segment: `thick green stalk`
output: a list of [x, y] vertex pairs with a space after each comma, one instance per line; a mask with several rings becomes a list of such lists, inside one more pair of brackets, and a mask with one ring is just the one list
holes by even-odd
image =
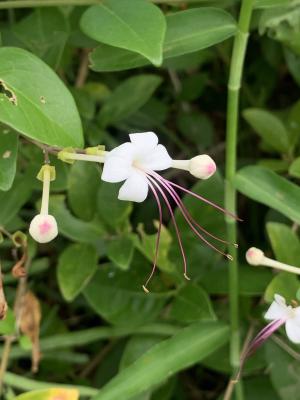
[[[4, 2], [2, 0], [0, 3], [0, 9], [26, 8], [37, 7], [44, 7], [59, 6], [70, 5], [79, 6], [99, 4], [101, 3], [101, 0], [9, 0]], [[189, 2], [194, 3], [199, 0], [149, 0], [154, 3], [161, 4], [177, 4]]]
[[[226, 165], [225, 204], [225, 208], [232, 213], [236, 214], [236, 191], [233, 184], [233, 180], [236, 172], [237, 148], [238, 125], [239, 111], [239, 95], [244, 62], [248, 38], [249, 27], [253, 6], [254, 0], [242, 0], [237, 32], [234, 39], [233, 51], [231, 61], [228, 88], [227, 113], [226, 146]], [[231, 335], [230, 358], [232, 367], [235, 371], [239, 367], [240, 359], [240, 343], [239, 320], [239, 292], [238, 263], [237, 259], [238, 253], [236, 248], [232, 248], [231, 253], [234, 259], [229, 265], [230, 320], [231, 322]], [[232, 243], [237, 243], [237, 222], [230, 217], [226, 217], [228, 240]]]

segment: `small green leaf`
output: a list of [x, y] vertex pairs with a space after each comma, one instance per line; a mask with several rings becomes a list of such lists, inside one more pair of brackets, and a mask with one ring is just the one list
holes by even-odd
[[162, 61], [162, 47], [164, 39], [166, 27], [165, 17], [159, 8], [146, 0], [105, 0], [101, 4], [90, 7], [83, 15], [81, 19], [81, 28], [86, 34], [97, 41], [139, 53], [155, 65], [160, 65]]
[[298, 158], [294, 160], [292, 164], [290, 166], [289, 171], [289, 175], [294, 176], [292, 177], [300, 178], [300, 157], [298, 157]]
[[122, 400], [128, 400], [137, 395], [162, 382], [174, 374], [202, 360], [207, 356], [211, 354], [227, 342], [229, 331], [227, 326], [221, 323], [215, 322], [209, 323], [196, 323], [182, 330], [171, 338], [161, 342], [152, 348], [131, 365], [122, 371], [100, 390], [99, 394], [95, 396], [95, 400], [114, 400], [118, 398], [122, 398]]
[[18, 135], [14, 132], [10, 130], [1, 127], [0, 132], [0, 190], [4, 190], [6, 191], [10, 189], [13, 183], [16, 171], [16, 163], [18, 144]]
[[278, 261], [300, 267], [300, 241], [297, 234], [291, 228], [284, 224], [280, 223], [273, 222], [269, 222], [267, 225], [267, 230], [270, 241], [274, 252]]
[[126, 221], [131, 212], [132, 208], [132, 203], [126, 201], [122, 201], [118, 200], [118, 187], [114, 184], [102, 182], [100, 188], [98, 192], [97, 205], [97, 209], [100, 220], [104, 222], [109, 226], [115, 229]]
[[274, 294], [278, 294], [284, 297], [288, 301], [295, 300], [297, 292], [300, 288], [300, 284], [296, 276], [296, 275], [289, 273], [285, 272], [281, 272], [273, 278], [267, 287], [265, 291], [264, 298], [266, 302], [271, 303], [274, 299]]
[[[221, 9], [205, 7], [200, 8], [193, 8], [183, 11], [172, 13], [166, 16], [167, 24], [167, 30], [163, 48], [163, 60], [198, 51], [221, 42], [235, 34], [236, 28], [236, 23], [230, 14]], [[147, 60], [138, 54], [126, 50], [115, 48], [105, 45], [101, 45], [92, 52], [91, 57], [92, 69], [96, 71], [117, 71], [127, 69], [134, 68], [148, 64]]]
[[2, 320], [0, 320], [0, 335], [11, 335], [15, 333], [16, 331], [16, 323], [14, 313], [9, 307], [6, 314], [6, 318]]
[[134, 244], [132, 239], [128, 236], [120, 236], [122, 237], [115, 238], [109, 243], [107, 253], [108, 258], [118, 267], [123, 270], [127, 270], [129, 267], [133, 256], [134, 248]]
[[297, 223], [300, 223], [300, 210], [299, 206], [300, 202], [300, 188], [286, 179], [265, 168], [254, 166], [247, 166], [238, 172], [235, 178], [235, 186], [239, 191], [252, 199], [262, 203], [278, 211]]
[[189, 284], [180, 290], [176, 296], [175, 300], [172, 305], [169, 317], [173, 318], [180, 322], [184, 323], [188, 323], [197, 321], [202, 320], [215, 320], [216, 318], [215, 314], [212, 307], [209, 297], [205, 291], [201, 287], [194, 284]]
[[0, 121], [9, 126], [23, 135], [49, 145], [60, 146], [65, 147], [70, 146], [81, 147], [83, 143], [82, 129], [79, 115], [72, 97], [66, 87], [54, 72], [41, 60], [29, 52], [19, 48], [7, 47], [1, 47], [0, 52], [1, 63], [0, 70], [0, 85], [1, 89], [0, 98]]
[[50, 200], [49, 209], [50, 213], [54, 215], [56, 219], [58, 224], [59, 232], [70, 239], [73, 240], [84, 243], [101, 243], [101, 239], [104, 233], [103, 226], [97, 221], [93, 221], [89, 222], [83, 221], [73, 216], [67, 208], [64, 200], [64, 196], [60, 195], [50, 196]]
[[101, 317], [114, 324], [127, 327], [140, 325], [155, 319], [169, 297], [165, 294], [159, 294], [151, 293], [151, 295], [146, 295], [142, 289], [142, 285], [145, 279], [146, 273], [143, 269], [132, 268], [127, 271], [121, 271], [109, 265], [101, 265], [99, 270], [83, 292], [89, 304]]
[[27, 201], [29, 199], [32, 192], [32, 180], [33, 178], [31, 174], [25, 174], [23, 175], [17, 175], [12, 186], [9, 191], [5, 192], [0, 192], [0, 205], [1, 203], [0, 212], [0, 225], [6, 225], [12, 218], [16, 216], [18, 212], [21, 208]]
[[62, 254], [60, 255], [57, 270], [57, 277], [60, 289], [64, 297], [67, 301], [72, 301], [84, 288], [88, 283], [94, 274], [97, 268], [97, 252], [94, 246], [86, 244], [73, 244], [66, 248]]
[[72, 210], [76, 216], [86, 221], [90, 221], [96, 213], [96, 204], [95, 200], [97, 196], [97, 192], [100, 185], [100, 172], [93, 163], [81, 162], [76, 162], [71, 167], [68, 185], [68, 201]]
[[287, 129], [285, 127], [279, 118], [269, 112], [265, 110], [254, 108], [243, 110], [243, 116], [255, 131], [271, 149], [275, 150], [279, 152], [288, 152], [291, 146]]
[[[133, 76], [122, 82], [108, 98], [102, 107], [98, 116], [98, 119], [102, 127], [112, 123], [116, 123], [123, 119], [128, 117], [140, 109], [149, 99], [162, 81], [160, 77], [155, 75], [145, 74], [143, 75]], [[128, 96], [129, 92], [131, 96]]]

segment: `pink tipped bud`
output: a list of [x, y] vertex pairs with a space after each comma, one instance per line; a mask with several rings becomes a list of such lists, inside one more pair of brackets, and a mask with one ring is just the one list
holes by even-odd
[[264, 260], [265, 256], [263, 251], [257, 248], [254, 247], [250, 247], [246, 253], [246, 258], [247, 262], [251, 265], [257, 266], [262, 264]]
[[216, 171], [216, 165], [213, 159], [209, 156], [205, 154], [201, 155], [199, 155], [193, 158], [189, 161], [189, 172], [194, 176], [197, 178], [202, 179], [207, 179], [211, 177]]
[[33, 239], [39, 243], [45, 243], [49, 242], [55, 238], [58, 234], [57, 223], [55, 219], [52, 215], [44, 214], [37, 214], [30, 223], [29, 232]]

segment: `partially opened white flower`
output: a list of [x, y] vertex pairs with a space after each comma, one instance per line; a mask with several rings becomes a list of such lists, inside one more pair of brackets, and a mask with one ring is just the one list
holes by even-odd
[[216, 166], [213, 160], [207, 155], [196, 156], [190, 160], [172, 160], [166, 148], [162, 145], [158, 143], [158, 138], [156, 134], [152, 132], [146, 132], [142, 133], [129, 134], [130, 141], [119, 146], [105, 154], [104, 166], [101, 178], [104, 181], [113, 183], [125, 181], [119, 191], [118, 198], [122, 200], [142, 202], [146, 199], [149, 189], [153, 194], [158, 206], [160, 220], [157, 237], [154, 262], [152, 271], [143, 288], [148, 293], [147, 285], [155, 270], [157, 261], [159, 244], [162, 222], [162, 213], [161, 198], [167, 206], [173, 222], [184, 264], [184, 275], [188, 280], [186, 259], [179, 230], [175, 218], [170, 201], [171, 199], [181, 212], [185, 220], [196, 235], [207, 245], [229, 259], [233, 257], [220, 250], [207, 240], [206, 235], [217, 241], [227, 244], [230, 243], [218, 238], [206, 230], [194, 220], [184, 204], [176, 190], [178, 189], [195, 197], [230, 215], [234, 218], [237, 218], [217, 205], [197, 194], [188, 190], [183, 187], [168, 180], [159, 175], [156, 171], [161, 171], [171, 167], [186, 170], [196, 177], [206, 179], [213, 175], [216, 170]]
[[274, 321], [276, 320], [280, 320], [285, 323], [285, 327], [286, 333], [289, 339], [290, 340], [295, 343], [300, 343], [300, 306], [296, 307], [292, 307], [291, 305], [287, 305], [285, 298], [275, 293], [274, 300], [265, 315], [265, 319]]

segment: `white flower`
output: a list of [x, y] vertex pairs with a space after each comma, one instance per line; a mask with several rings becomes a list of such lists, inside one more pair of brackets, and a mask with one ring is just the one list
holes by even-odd
[[291, 306], [286, 304], [286, 300], [281, 296], [279, 294], [275, 294], [274, 298], [275, 298], [265, 315], [265, 319], [270, 320], [280, 320], [285, 321], [285, 325], [286, 333], [288, 337], [292, 342], [296, 343], [300, 343], [300, 306], [294, 308]]
[[120, 189], [118, 197], [121, 200], [125, 200], [138, 202], [142, 202], [147, 198], [149, 188], [148, 181], [146, 174], [147, 171], [160, 171], [172, 167], [172, 160], [164, 146], [158, 143], [158, 137], [152, 132], [147, 132], [143, 133], [129, 134], [131, 142], [127, 142], [115, 148], [106, 155], [102, 176], [103, 181], [115, 183], [125, 181]]
[[198, 178], [207, 179], [216, 171], [216, 166], [213, 160], [207, 155], [203, 155], [195, 157], [190, 160], [172, 160], [164, 146], [158, 144], [158, 139], [155, 133], [150, 132], [130, 134], [130, 141], [119, 146], [110, 152], [105, 154], [104, 166], [102, 176], [102, 180], [113, 183], [125, 181], [119, 190], [118, 199], [123, 200], [141, 202], [145, 200], [150, 189], [156, 201], [159, 212], [159, 224], [152, 271], [143, 288], [148, 293], [147, 286], [155, 270], [157, 263], [161, 229], [163, 220], [161, 199], [167, 207], [174, 226], [183, 261], [185, 278], [189, 279], [187, 272], [187, 261], [184, 250], [180, 233], [170, 201], [174, 203], [179, 209], [187, 223], [196, 236], [208, 246], [219, 253], [232, 260], [231, 256], [216, 247], [208, 238], [228, 245], [229, 243], [213, 235], [194, 220], [177, 192], [179, 190], [189, 194], [202, 201], [235, 218], [236, 217], [217, 205], [198, 194], [186, 189], [183, 187], [164, 178], [154, 171], [161, 171], [171, 167], [186, 170]]

